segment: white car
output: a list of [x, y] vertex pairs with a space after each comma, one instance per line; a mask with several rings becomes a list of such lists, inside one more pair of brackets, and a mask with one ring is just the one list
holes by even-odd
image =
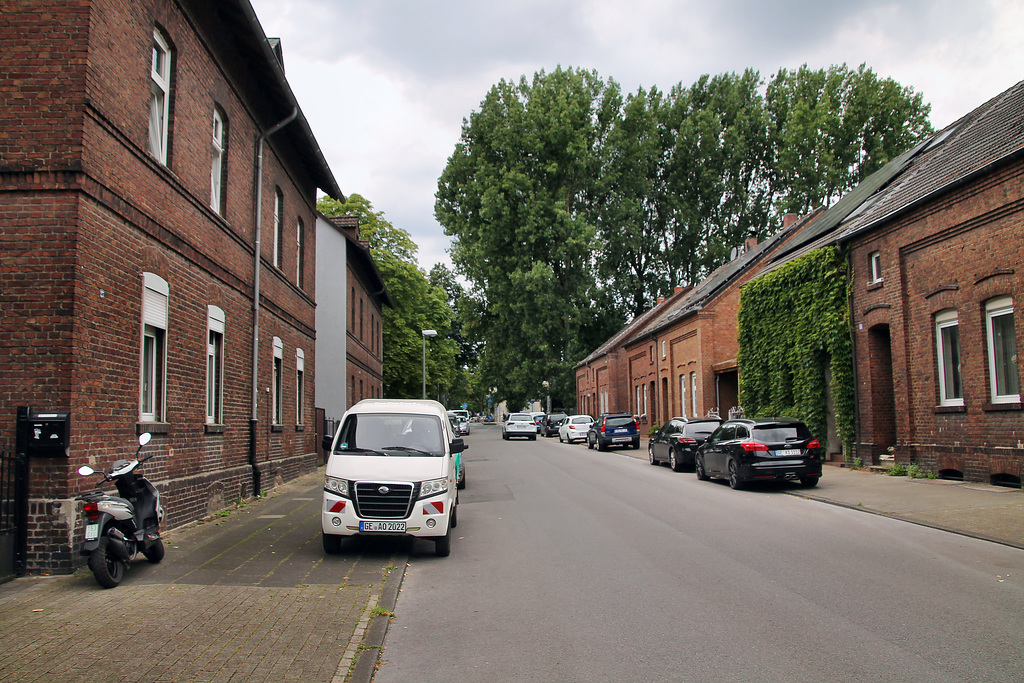
[[342, 538], [349, 536], [401, 535], [418, 537], [434, 541], [436, 556], [449, 556], [453, 528], [457, 525], [457, 488], [461, 478], [462, 454], [468, 447], [454, 432], [444, 407], [436, 401], [365, 399], [346, 411], [336, 435], [325, 438], [325, 446], [330, 447], [321, 514], [323, 548], [326, 553], [340, 552]]
[[578, 440], [586, 440], [588, 431], [594, 420], [590, 415], [571, 415], [563, 421], [558, 430], [559, 438], [559, 442], [565, 442], [572, 443]]
[[508, 417], [502, 424], [502, 438], [507, 441], [512, 437], [526, 437], [530, 440], [536, 440], [537, 436], [537, 425], [531, 415], [527, 413], [512, 413]]
[[546, 414], [543, 412], [533, 412], [529, 413], [535, 424], [535, 428], [537, 433], [541, 433], [541, 426], [543, 418]]

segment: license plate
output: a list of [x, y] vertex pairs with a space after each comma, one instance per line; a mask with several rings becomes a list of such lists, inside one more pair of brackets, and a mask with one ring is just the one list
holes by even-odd
[[98, 539], [99, 533], [99, 524], [88, 524], [85, 528], [85, 540], [89, 541]]
[[628, 437], [616, 437], [612, 438], [613, 442], [620, 442], [631, 441], [631, 437], [626, 436]]
[[389, 532], [393, 533], [398, 532], [403, 534], [406, 530], [406, 521], [396, 522], [387, 522], [361, 521], [359, 527], [360, 532]]
[[776, 456], [784, 457], [793, 456], [798, 456], [802, 453], [800, 449], [782, 449], [780, 450], [776, 450], [775, 453]]

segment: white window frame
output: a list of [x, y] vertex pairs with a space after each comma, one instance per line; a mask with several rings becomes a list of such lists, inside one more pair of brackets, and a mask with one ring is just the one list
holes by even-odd
[[[960, 348], [959, 341], [959, 328], [958, 315], [955, 310], [946, 310], [936, 314], [934, 318], [935, 331], [937, 380], [939, 391], [939, 405], [945, 407], [964, 406]], [[947, 348], [948, 344], [945, 333], [952, 328], [956, 328], [956, 349]], [[951, 353], [955, 353], [957, 362], [955, 367], [949, 364], [952, 360]], [[960, 396], [953, 395], [958, 387]]]
[[169, 291], [168, 283], [161, 277], [146, 271], [143, 275], [142, 322], [142, 335], [140, 353], [140, 375], [139, 418], [141, 422], [165, 422], [166, 407], [167, 331], [168, 327]]
[[303, 425], [305, 416], [304, 409], [304, 351], [300, 348], [296, 348], [296, 425]]
[[690, 373], [691, 387], [691, 413], [694, 418], [698, 418], [697, 401], [697, 379], [696, 372], [694, 371]]
[[273, 261], [276, 268], [281, 269], [283, 265], [283, 230], [284, 218], [283, 211], [284, 209], [283, 194], [280, 188], [276, 186], [275, 190], [274, 219]]
[[[990, 385], [991, 402], [995, 404], [1018, 403], [1021, 401], [1019, 376], [1016, 355], [1015, 326], [1013, 301], [1011, 297], [999, 297], [986, 303], [986, 335]], [[1003, 358], [1002, 348], [996, 344], [996, 319], [1009, 316], [1010, 322], [1010, 340], [1012, 344], [1012, 355], [1008, 358]], [[1000, 387], [1000, 378], [1004, 376], [1000, 366], [1005, 366], [1005, 371], [1012, 371], [1012, 386]]]
[[869, 254], [870, 276], [870, 280], [869, 284], [877, 284], [883, 282], [881, 262], [881, 255], [880, 251], [874, 251]]
[[225, 134], [226, 128], [224, 118], [219, 109], [215, 107], [213, 113], [213, 122], [211, 146], [211, 194], [210, 205], [213, 210], [219, 214], [222, 212], [223, 181], [226, 144]]
[[283, 342], [280, 338], [275, 336], [273, 339], [273, 369], [271, 390], [272, 394], [272, 407], [273, 417], [272, 424], [281, 426], [283, 418]]
[[666, 344], [667, 344], [666, 340], [662, 340], [661, 343], [661, 355], [662, 359], [665, 359], [667, 355], [667, 348]]
[[680, 394], [681, 416], [685, 419], [687, 419], [687, 407], [686, 403], [687, 397], [687, 391], [686, 387], [687, 383], [687, 377], [686, 373], [682, 373], [679, 377], [680, 387]]
[[167, 164], [168, 152], [171, 81], [171, 67], [172, 55], [169, 45], [159, 30], [154, 30], [151, 57], [151, 89], [149, 131], [149, 148], [154, 157], [163, 165]]
[[225, 316], [224, 311], [217, 306], [209, 305], [208, 310], [207, 341], [207, 372], [206, 395], [206, 424], [223, 424], [223, 374], [224, 356]]
[[296, 226], [296, 284], [301, 290], [303, 286], [304, 254], [304, 223], [301, 217], [298, 216]]

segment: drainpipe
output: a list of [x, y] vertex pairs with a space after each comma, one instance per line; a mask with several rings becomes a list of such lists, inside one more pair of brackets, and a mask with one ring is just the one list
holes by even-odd
[[279, 131], [297, 118], [299, 108], [293, 107], [291, 113], [283, 120], [262, 134], [257, 140], [256, 179], [256, 205], [254, 255], [254, 286], [252, 303], [253, 323], [252, 350], [252, 374], [249, 461], [252, 471], [252, 487], [254, 496], [261, 494], [261, 476], [257, 465], [258, 389], [259, 329], [261, 254], [262, 188], [263, 151], [266, 139]]

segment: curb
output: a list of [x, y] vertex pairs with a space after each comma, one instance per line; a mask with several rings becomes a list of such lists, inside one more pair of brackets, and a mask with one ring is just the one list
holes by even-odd
[[361, 650], [352, 669], [352, 674], [348, 679], [349, 683], [369, 683], [372, 679], [383, 651], [383, 644], [397, 601], [408, 565], [408, 555], [396, 558], [396, 569], [388, 574], [381, 590], [378, 606], [389, 614], [380, 614], [372, 619], [366, 631], [361, 644]]

